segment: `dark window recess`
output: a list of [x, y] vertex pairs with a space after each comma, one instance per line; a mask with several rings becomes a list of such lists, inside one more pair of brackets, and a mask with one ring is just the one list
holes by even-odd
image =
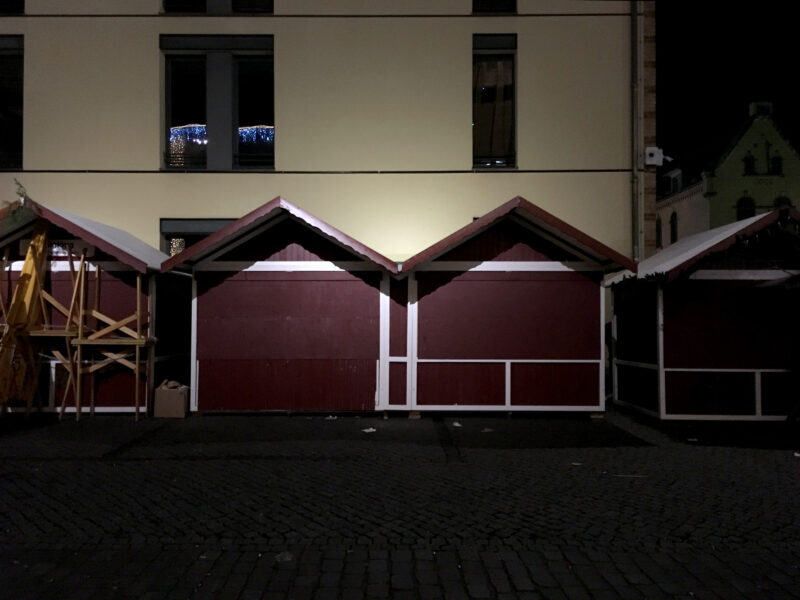
[[472, 7], [472, 12], [475, 14], [515, 14], [517, 11], [517, 4], [516, 0], [473, 0]]
[[206, 13], [206, 0], [164, 0], [163, 5], [163, 9], [165, 13]]
[[170, 168], [205, 169], [206, 163], [208, 138], [206, 130], [206, 60], [204, 56], [194, 56], [175, 55], [166, 57], [168, 134], [165, 157], [165, 165]]
[[260, 57], [244, 56], [235, 58], [235, 71], [237, 98], [237, 149], [234, 164], [239, 167], [269, 167], [274, 165], [274, 90], [273, 61], [272, 57]]
[[229, 14], [233, 13], [252, 14], [273, 14], [274, 0], [163, 0], [163, 11], [167, 13], [190, 14], [194, 13], [205, 14]]
[[656, 238], [656, 247], [660, 249], [663, 247], [663, 239], [662, 222], [660, 218], [656, 220], [655, 228], [656, 228], [655, 234]]
[[515, 113], [515, 59], [516, 35], [474, 35], [473, 40], [473, 166], [477, 168], [506, 168], [516, 166]]
[[755, 216], [755, 203], [754, 199], [748, 196], [743, 196], [737, 201], [736, 208], [736, 219], [739, 220]]
[[234, 219], [192, 219], [169, 218], [160, 220], [161, 250], [171, 256], [187, 248], [234, 221]]
[[749, 150], [743, 158], [743, 171], [744, 175], [756, 175], [755, 164], [755, 158]]
[[274, 0], [232, 0], [232, 11], [235, 13], [272, 14], [274, 11]]
[[783, 195], [778, 197], [774, 201], [774, 208], [783, 208], [792, 207], [792, 203], [789, 197]]
[[0, 14], [6, 15], [15, 14], [24, 14], [24, 0], [0, 0]]
[[776, 155], [771, 157], [770, 156], [769, 174], [774, 175], [783, 175], [783, 159], [780, 155]]
[[669, 226], [670, 224], [670, 243], [673, 244], [678, 241], [678, 218], [677, 213], [673, 212], [670, 217]]
[[0, 169], [13, 170], [18, 170], [22, 168], [23, 119], [23, 69], [22, 36], [0, 36]]

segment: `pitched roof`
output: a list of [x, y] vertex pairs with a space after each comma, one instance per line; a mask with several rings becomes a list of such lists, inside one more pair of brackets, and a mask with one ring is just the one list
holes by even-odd
[[498, 222], [513, 215], [520, 217], [529, 223], [534, 229], [558, 239], [576, 254], [587, 258], [608, 270], [616, 270], [620, 268], [626, 268], [632, 271], [636, 270], [635, 262], [528, 201], [518, 196], [486, 214], [402, 263], [401, 272], [408, 272], [423, 263], [434, 259], [482, 232]]
[[356, 255], [392, 273], [398, 272], [397, 264], [332, 226], [320, 220], [280, 197], [276, 198], [240, 218], [165, 261], [162, 265], [162, 270], [167, 271], [182, 267], [190, 267], [255, 229], [275, 219], [287, 214], [310, 229]]
[[777, 209], [772, 211], [689, 236], [680, 240], [652, 256], [640, 262], [638, 266], [638, 277], [643, 278], [656, 275], [665, 275], [671, 280], [693, 266], [701, 259], [709, 254], [722, 251], [730, 247], [741, 237], [751, 235], [778, 221], [785, 214], [796, 220], [800, 220], [800, 213], [795, 209]]
[[54, 225], [63, 229], [78, 238], [87, 242], [139, 272], [158, 271], [162, 262], [168, 256], [127, 232], [99, 222], [58, 209], [48, 207], [25, 196], [20, 205], [11, 205], [0, 211], [0, 239], [4, 238], [39, 219], [43, 219]]

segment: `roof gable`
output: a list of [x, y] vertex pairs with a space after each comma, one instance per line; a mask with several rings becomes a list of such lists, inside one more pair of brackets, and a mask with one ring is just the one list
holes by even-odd
[[[508, 220], [513, 219], [522, 224], [534, 234], [542, 237], [549, 252], [555, 254], [547, 258], [563, 261], [569, 254], [575, 259], [593, 262], [605, 270], [614, 270], [625, 268], [635, 271], [636, 267], [633, 261], [521, 197], [516, 197], [431, 246], [402, 263], [400, 272], [408, 272], [427, 262], [447, 257], [455, 257], [475, 243], [482, 234]], [[484, 260], [495, 258], [490, 250]], [[502, 244], [496, 249], [501, 250]], [[541, 254], [541, 248], [537, 253]]]

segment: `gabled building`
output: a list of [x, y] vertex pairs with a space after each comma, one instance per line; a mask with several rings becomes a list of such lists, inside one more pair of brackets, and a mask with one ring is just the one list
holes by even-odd
[[660, 177], [662, 193], [657, 202], [656, 245], [660, 248], [666, 248], [679, 239], [713, 228], [786, 206], [796, 206], [800, 195], [800, 156], [790, 142], [776, 125], [772, 117], [773, 107], [771, 103], [759, 102], [750, 104], [750, 117], [738, 135], [734, 138], [712, 169], [702, 173], [702, 181], [684, 186], [680, 169], [673, 169]]

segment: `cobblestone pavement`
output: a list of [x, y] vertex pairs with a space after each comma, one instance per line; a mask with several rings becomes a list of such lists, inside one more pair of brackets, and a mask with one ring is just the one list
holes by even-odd
[[793, 450], [700, 446], [675, 441], [647, 426], [612, 412], [605, 420], [545, 417], [499, 418], [448, 415], [411, 420], [405, 418], [206, 416], [171, 422], [108, 416], [0, 431], [0, 597], [20, 599], [64, 598], [225, 599], [290, 598], [615, 598], [755, 599], [800, 597], [800, 459]]

